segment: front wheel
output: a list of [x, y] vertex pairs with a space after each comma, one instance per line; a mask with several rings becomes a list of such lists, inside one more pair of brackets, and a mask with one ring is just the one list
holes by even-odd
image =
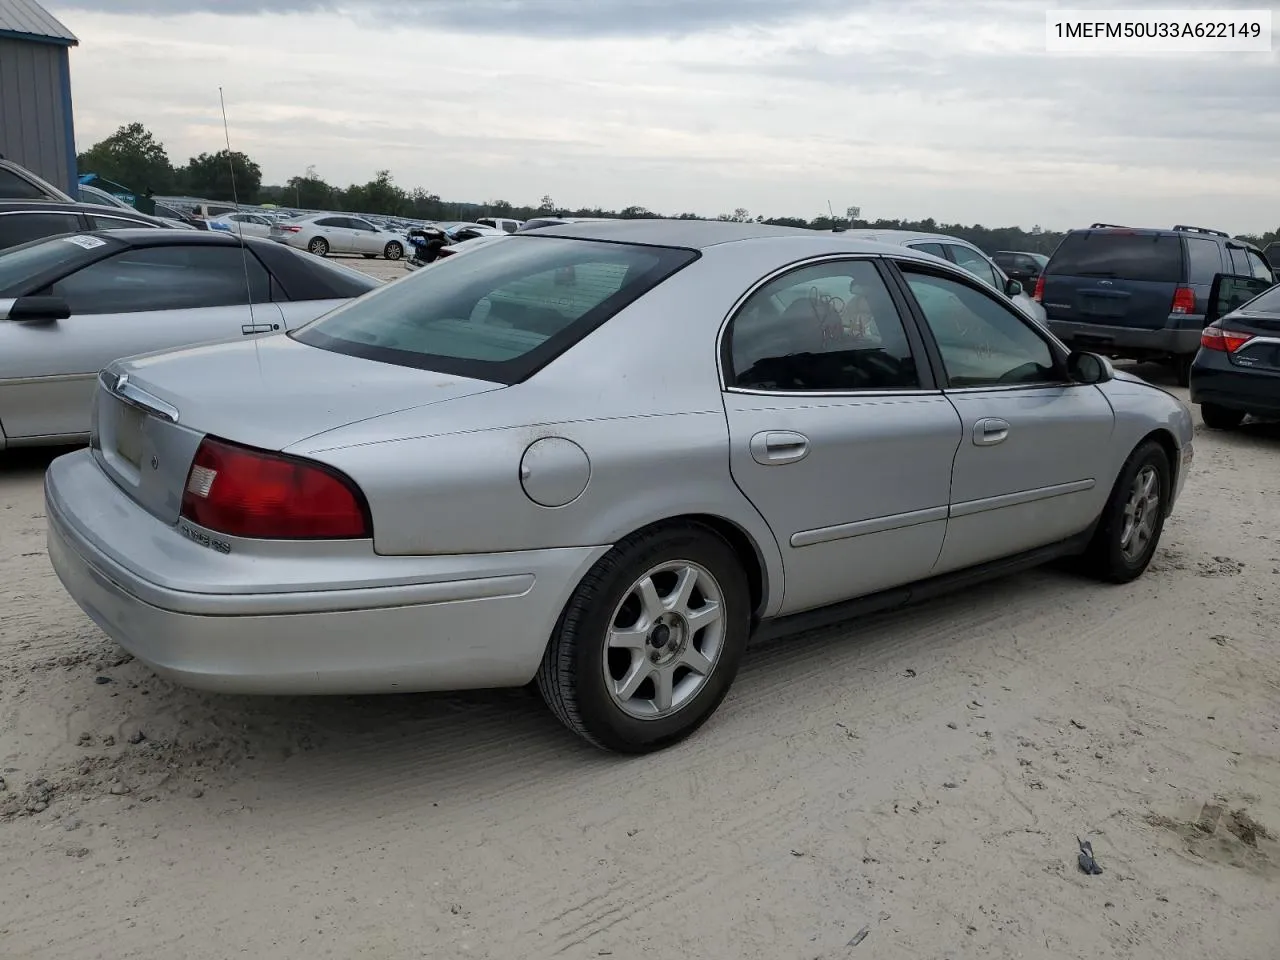
[[1083, 572], [1106, 582], [1127, 583], [1142, 575], [1151, 561], [1159, 542], [1172, 489], [1170, 461], [1163, 448], [1153, 440], [1146, 440], [1135, 449], [1120, 472], [1100, 519], [1099, 525], [1081, 563]]
[[1246, 414], [1242, 411], [1235, 410], [1208, 403], [1201, 403], [1200, 408], [1201, 418], [1207, 427], [1218, 430], [1230, 430], [1240, 426]]
[[393, 241], [386, 244], [384, 251], [384, 257], [390, 261], [397, 261], [401, 259], [404, 253], [404, 246], [397, 242]]
[[653, 528], [620, 541], [589, 571], [567, 604], [546, 651], [536, 681], [547, 705], [569, 729], [603, 749], [632, 754], [654, 751], [686, 738], [707, 720], [725, 697], [741, 662], [750, 629], [751, 594], [742, 565], [731, 546], [708, 527], [693, 523]]

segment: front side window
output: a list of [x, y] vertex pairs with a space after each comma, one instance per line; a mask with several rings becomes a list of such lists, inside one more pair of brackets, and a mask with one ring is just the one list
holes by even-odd
[[872, 261], [861, 260], [828, 262], [800, 268], [771, 280], [750, 296], [728, 329], [728, 387], [775, 391], [834, 391], [912, 389], [921, 387], [918, 372], [901, 318], [881, 277]]
[[355, 218], [347, 218], [345, 224], [348, 228], [368, 232], [376, 232], [377, 228], [367, 221]]
[[964, 283], [955, 280], [914, 271], [905, 262], [902, 266], [907, 281], [938, 347], [950, 387], [955, 388], [1056, 382], [1060, 379], [1050, 346], [1014, 310]]
[[299, 341], [320, 348], [390, 363], [506, 383], [520, 382], [698, 256], [693, 250], [535, 237], [488, 244], [467, 255], [447, 259], [346, 305], [290, 334]]
[[73, 314], [81, 315], [191, 309], [249, 304], [270, 302], [270, 278], [262, 264], [252, 255], [245, 257], [239, 247], [184, 245], [128, 250], [90, 265], [52, 284], [50, 294], [66, 298]]
[[0, 249], [5, 249], [43, 238], [65, 233], [79, 231], [81, 227], [79, 216], [73, 213], [50, 212], [48, 213], [20, 213], [0, 215]]
[[953, 262], [995, 289], [1000, 289], [1001, 285], [994, 270], [991, 265], [982, 254], [970, 248], [955, 244], [947, 244], [946, 248]]

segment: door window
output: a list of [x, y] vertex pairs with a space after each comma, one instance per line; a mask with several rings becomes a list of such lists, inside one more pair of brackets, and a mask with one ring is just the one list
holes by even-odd
[[1246, 255], [1246, 249], [1239, 247], [1228, 246], [1227, 249], [1229, 257], [1231, 261], [1230, 271], [1233, 275], [1242, 276], [1251, 276], [1251, 270]]
[[30, 181], [7, 169], [0, 169], [0, 199], [18, 199], [22, 200], [37, 199], [48, 199], [44, 191]]
[[913, 389], [921, 385], [902, 320], [874, 264], [866, 260], [823, 263], [794, 270], [765, 284], [750, 297], [734, 318], [728, 331], [730, 365], [728, 385], [742, 388], [781, 391], [825, 391]]
[[73, 313], [78, 315], [206, 308], [237, 305], [270, 301], [270, 276], [255, 256], [243, 256], [240, 247], [184, 245], [129, 250], [88, 266], [52, 284], [50, 292], [67, 300]]
[[339, 228], [347, 226], [345, 218], [333, 217], [327, 217], [315, 221], [315, 225], [319, 227]]
[[929, 242], [929, 243], [912, 244], [911, 248], [943, 259], [947, 259], [946, 254], [941, 244]]
[[902, 264], [906, 278], [938, 346], [949, 384], [952, 388], [1060, 382], [1051, 347], [1015, 311], [962, 282], [912, 271], [909, 264]]
[[376, 232], [376, 228], [370, 223], [364, 220], [353, 218], [346, 218], [344, 224], [347, 228], [359, 231], [368, 232]]
[[146, 222], [111, 216], [90, 215], [88, 219], [93, 230], [105, 230], [150, 228], [155, 225]]
[[1245, 250], [1250, 269], [1250, 275], [1255, 278], [1270, 281], [1275, 279], [1270, 268], [1264, 260], [1257, 254], [1250, 250]]
[[973, 249], [956, 244], [946, 244], [945, 248], [950, 257], [956, 264], [980, 279], [994, 289], [1003, 289], [993, 268], [983, 255]]
[[0, 216], [0, 249], [5, 249], [35, 240], [63, 233], [76, 232], [82, 228], [78, 215], [73, 213], [50, 212], [48, 213], [19, 213]]

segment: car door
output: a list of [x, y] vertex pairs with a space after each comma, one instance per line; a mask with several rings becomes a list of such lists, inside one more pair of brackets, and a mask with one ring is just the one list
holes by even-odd
[[1098, 387], [1071, 383], [1065, 375], [1061, 349], [1005, 299], [978, 284], [919, 263], [902, 261], [898, 265], [933, 347], [948, 400], [961, 418], [962, 438], [954, 460], [946, 538], [936, 572], [945, 573], [1061, 541], [1088, 528], [1100, 512], [1113, 479], [1107, 475], [1114, 418], [1111, 405]]
[[361, 254], [382, 254], [384, 243], [381, 232], [372, 224], [360, 218], [346, 218], [352, 233], [352, 251]]
[[330, 253], [337, 253], [348, 254], [353, 252], [351, 235], [352, 231], [346, 226], [346, 218], [333, 216], [321, 218], [314, 222], [315, 235], [322, 237], [328, 244]]
[[244, 258], [236, 246], [180, 245], [128, 249], [65, 276], [39, 293], [66, 298], [73, 314], [68, 319], [46, 324], [6, 324], [7, 347], [27, 358], [24, 378], [6, 382], [0, 390], [0, 416], [9, 437], [79, 436], [87, 432], [96, 373], [114, 359], [172, 347], [270, 332], [283, 324], [282, 313], [270, 300], [270, 275], [255, 257]]
[[774, 532], [783, 557], [785, 582], [782, 612], [793, 613], [880, 591], [925, 577], [932, 571], [944, 541], [951, 467], [961, 437], [959, 415], [934, 383], [918, 329], [901, 315], [906, 299], [891, 291], [875, 258], [836, 258], [790, 268], [759, 286], [742, 304], [725, 330], [722, 354], [732, 476]]
[[0, 213], [0, 250], [63, 233], [79, 232], [85, 228], [79, 214], [71, 211], [16, 211]]

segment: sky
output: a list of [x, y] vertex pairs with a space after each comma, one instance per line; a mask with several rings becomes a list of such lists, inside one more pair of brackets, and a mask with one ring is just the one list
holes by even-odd
[[[77, 141], [81, 150], [135, 119], [154, 131], [176, 162], [225, 146], [217, 88], [225, 92], [232, 148], [253, 156], [271, 184], [312, 168], [331, 184], [363, 183], [384, 168], [406, 189], [420, 186], [453, 201], [536, 203], [546, 194], [563, 207], [640, 205], [660, 212], [812, 217], [858, 205], [862, 216], [1061, 229], [1099, 221], [1157, 226], [1183, 222], [1255, 234], [1280, 227], [1280, 41], [1266, 54], [1058, 54], [1045, 52], [1045, 5], [1017, 0], [217, 0], [45, 0], [45, 6], [81, 39], [71, 58]], [[1074, 0], [1066, 9], [1114, 9], [1118, 4]], [[1171, 5], [1127, 0], [1124, 7], [1158, 9]], [[1280, 4], [1254, 4], [1270, 11], [1280, 34]], [[1240, 5], [1199, 0], [1201, 10]]]

